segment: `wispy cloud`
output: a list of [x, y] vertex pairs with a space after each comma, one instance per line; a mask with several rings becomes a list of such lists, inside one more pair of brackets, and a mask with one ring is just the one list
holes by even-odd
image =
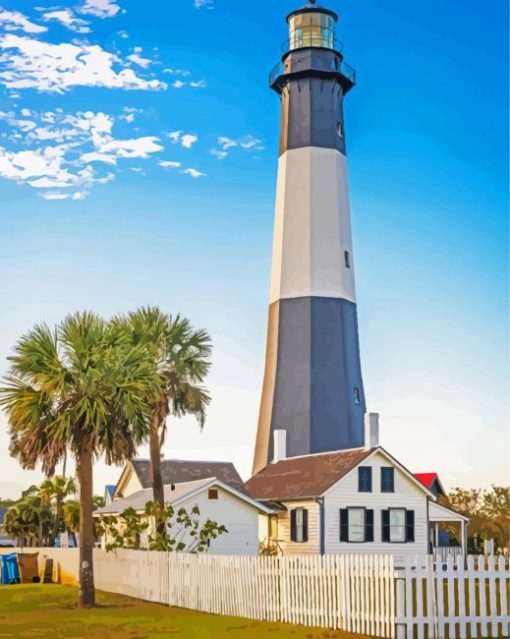
[[29, 20], [26, 16], [19, 12], [15, 11], [10, 11], [4, 10], [0, 5], [0, 24], [5, 31], [21, 31], [32, 34], [39, 34], [47, 31], [47, 28], [43, 26], [35, 24]]
[[79, 33], [90, 33], [90, 28], [88, 22], [75, 16], [72, 10], [68, 9], [62, 9], [60, 10], [55, 10], [46, 12], [42, 14], [42, 19], [47, 22], [50, 21], [55, 21], [59, 22], [70, 30]]
[[86, 0], [84, 4], [77, 9], [80, 13], [92, 15], [99, 18], [110, 18], [115, 16], [121, 8], [117, 3], [117, 0]]
[[214, 0], [194, 0], [193, 5], [196, 9], [214, 9]]
[[92, 86], [124, 89], [129, 90], [161, 90], [167, 88], [167, 84], [156, 79], [146, 79], [141, 77], [131, 69], [121, 68], [118, 72], [115, 68], [122, 67], [121, 57], [108, 52], [98, 45], [89, 45], [65, 43], [55, 44], [44, 42], [26, 37], [9, 34], [0, 37], [0, 82], [10, 89], [22, 89], [31, 88], [43, 91], [62, 93], [75, 86]]
[[12, 136], [2, 136], [18, 148], [10, 149], [0, 146], [0, 177], [26, 184], [38, 190], [47, 199], [79, 199], [90, 191], [94, 184], [103, 184], [115, 179], [115, 173], [105, 167], [115, 168], [119, 162], [135, 159], [148, 159], [164, 149], [156, 136], [145, 136], [122, 139], [115, 137], [113, 130], [116, 118], [103, 112], [81, 112], [65, 114], [61, 109], [39, 113], [25, 108], [17, 115], [14, 111], [0, 113], [0, 119], [12, 128]]
[[250, 135], [248, 135], [236, 140], [226, 136], [221, 136], [217, 138], [217, 143], [219, 148], [213, 148], [210, 152], [213, 156], [220, 160], [225, 159], [228, 155], [230, 149], [237, 148], [249, 151], [254, 150], [261, 151], [265, 148], [262, 144], [262, 141]]
[[198, 135], [194, 134], [184, 133], [181, 131], [175, 131], [168, 134], [169, 139], [171, 140], [173, 144], [181, 144], [182, 148], [190, 149], [198, 140]]
[[182, 170], [181, 173], [188, 175], [195, 179], [206, 176], [206, 174], [201, 172], [198, 170], [194, 168], [189, 168]]
[[157, 163], [163, 168], [168, 169], [180, 168], [182, 166], [181, 162], [164, 160], [162, 160]]

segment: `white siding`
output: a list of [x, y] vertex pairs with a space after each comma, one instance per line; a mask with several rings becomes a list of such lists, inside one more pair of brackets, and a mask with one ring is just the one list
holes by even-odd
[[[427, 495], [405, 474], [395, 467], [395, 493], [380, 493], [380, 467], [394, 465], [383, 454], [377, 452], [360, 465], [372, 467], [372, 493], [358, 493], [358, 472], [357, 467], [325, 492], [325, 553], [393, 553], [396, 565], [406, 557], [428, 553]], [[364, 507], [374, 510], [374, 542], [360, 543], [340, 542], [340, 509], [350, 507]], [[413, 510], [415, 514], [415, 543], [382, 543], [382, 530], [381, 511], [391, 507]]]
[[[317, 554], [320, 553], [320, 539], [319, 520], [320, 514], [318, 504], [314, 501], [311, 500], [307, 501], [302, 501], [282, 502], [288, 511], [278, 513], [278, 543], [284, 555]], [[290, 510], [301, 507], [308, 509], [308, 542], [291, 542], [291, 525]]]
[[194, 505], [198, 505], [200, 512], [200, 519], [204, 521], [210, 519], [227, 528], [228, 532], [211, 541], [209, 554], [226, 555], [258, 555], [258, 517], [259, 511], [253, 506], [235, 497], [218, 487], [218, 500], [208, 500], [208, 489], [180, 503], [174, 508], [184, 507], [189, 511]]

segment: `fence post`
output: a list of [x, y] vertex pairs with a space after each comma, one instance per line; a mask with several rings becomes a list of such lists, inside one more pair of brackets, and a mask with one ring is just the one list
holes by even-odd
[[406, 570], [397, 570], [395, 573], [396, 601], [396, 616], [395, 621], [396, 639], [406, 639], [407, 632], [406, 613]]

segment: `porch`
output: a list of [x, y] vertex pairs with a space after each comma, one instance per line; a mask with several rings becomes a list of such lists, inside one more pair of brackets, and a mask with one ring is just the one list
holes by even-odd
[[[466, 557], [467, 551], [467, 529], [470, 519], [467, 517], [451, 509], [436, 502], [429, 502], [429, 541], [430, 553], [439, 561], [445, 562], [449, 556], [458, 557]], [[459, 546], [450, 546], [450, 533], [454, 535], [459, 542]]]

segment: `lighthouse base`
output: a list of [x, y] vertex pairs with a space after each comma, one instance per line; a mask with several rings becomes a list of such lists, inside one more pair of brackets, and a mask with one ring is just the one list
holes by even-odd
[[359, 447], [364, 445], [364, 425], [365, 403], [360, 362], [356, 305], [349, 300], [327, 297], [303, 297], [279, 300], [270, 306], [266, 365], [254, 462], [255, 473], [273, 459], [273, 431], [277, 429], [287, 431], [287, 456], [294, 456]]

